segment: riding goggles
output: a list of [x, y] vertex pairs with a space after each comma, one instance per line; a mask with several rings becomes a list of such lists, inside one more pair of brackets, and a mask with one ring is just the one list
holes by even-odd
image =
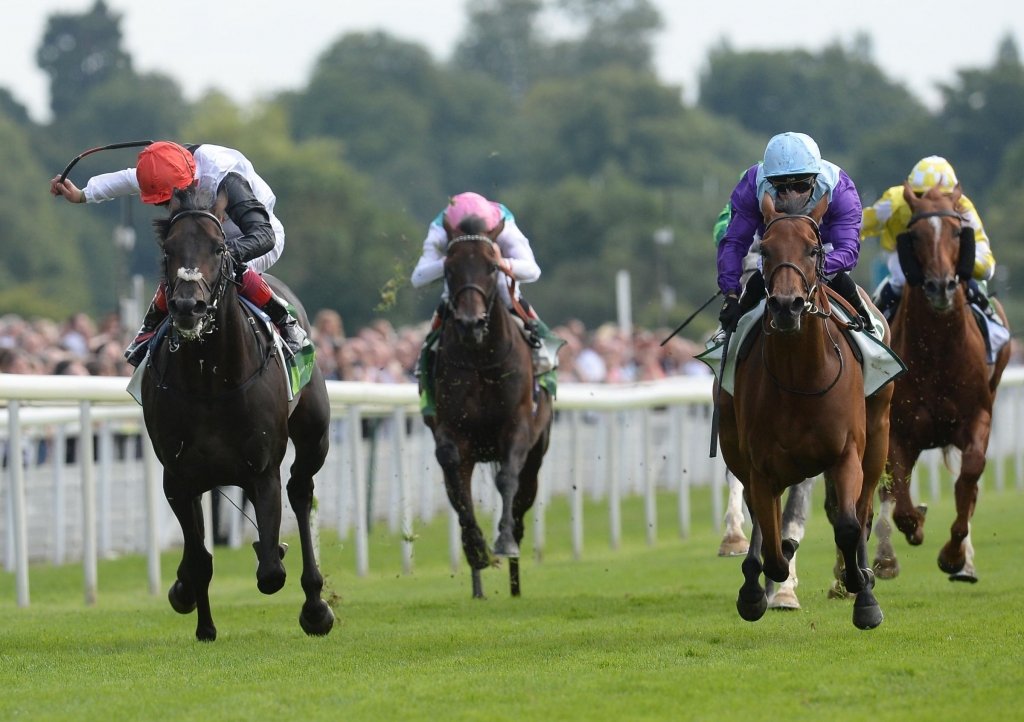
[[813, 175], [801, 178], [788, 178], [784, 177], [775, 179], [769, 178], [768, 181], [778, 193], [789, 193], [791, 192], [799, 194], [807, 193], [813, 188], [817, 177]]

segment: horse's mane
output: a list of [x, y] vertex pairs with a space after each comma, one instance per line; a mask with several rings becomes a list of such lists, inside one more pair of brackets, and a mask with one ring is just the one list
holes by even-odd
[[174, 210], [165, 217], [153, 219], [152, 223], [158, 239], [161, 243], [165, 240], [175, 217], [183, 211], [206, 211], [212, 206], [212, 202], [207, 193], [201, 193], [198, 189], [198, 185], [194, 183], [185, 189], [174, 189], [172, 195], [172, 202], [177, 201], [174, 205]]
[[786, 194], [784, 199], [781, 195], [776, 197], [774, 202], [775, 212], [784, 213], [790, 215], [809, 215], [811, 198], [811, 193], [804, 195]]

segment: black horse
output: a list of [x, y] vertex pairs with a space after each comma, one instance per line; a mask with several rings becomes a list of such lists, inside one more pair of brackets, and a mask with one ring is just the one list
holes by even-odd
[[[288, 488], [289, 499], [298, 521], [303, 563], [301, 582], [306, 598], [298, 621], [308, 635], [325, 635], [332, 629], [334, 614], [320, 596], [324, 580], [315, 561], [310, 529], [314, 474], [321, 468], [328, 450], [329, 402], [322, 373], [315, 367], [311, 380], [289, 404], [286, 371], [269, 337], [238, 299], [233, 262], [227, 248], [221, 223], [227, 197], [218, 196], [211, 207], [193, 187], [174, 191], [167, 218], [154, 220], [163, 260], [171, 325], [163, 342], [152, 353], [142, 384], [144, 420], [164, 470], [164, 493], [181, 526], [184, 538], [184, 554], [168, 596], [172, 607], [184, 615], [198, 608], [196, 638], [211, 641], [216, 638], [208, 594], [213, 571], [212, 555], [205, 547], [201, 495], [219, 486], [238, 485], [254, 505], [260, 539], [254, 545], [258, 559], [257, 586], [265, 595], [277, 592], [285, 584], [284, 545], [279, 544], [281, 513], [281, 467], [289, 436], [296, 447]], [[266, 275], [267, 282], [298, 309], [300, 323], [308, 331], [308, 320], [296, 297], [282, 283]]]
[[437, 459], [444, 473], [448, 497], [459, 517], [465, 554], [472, 571], [473, 597], [484, 598], [480, 571], [492, 564], [491, 553], [475, 518], [471, 492], [472, 473], [477, 462], [497, 462], [500, 468], [494, 480], [504, 503], [493, 555], [509, 558], [511, 595], [520, 595], [518, 556], [524, 532], [524, 516], [536, 499], [538, 473], [550, 439], [552, 407], [548, 392], [541, 391], [534, 409], [534, 381], [531, 350], [498, 296], [498, 283], [504, 283], [493, 247], [504, 225], [484, 233], [482, 219], [470, 215], [455, 230], [444, 220], [449, 242], [444, 274], [450, 293], [435, 379], [437, 417], [426, 417], [435, 437]]

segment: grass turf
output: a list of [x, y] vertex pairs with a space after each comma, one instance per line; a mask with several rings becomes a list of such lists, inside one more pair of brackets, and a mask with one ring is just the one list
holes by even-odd
[[[355, 578], [352, 545], [325, 536], [322, 565], [336, 598], [336, 626], [328, 638], [306, 638], [296, 623], [301, 597], [298, 547], [288, 555], [289, 583], [275, 597], [264, 597], [255, 589], [253, 552], [217, 549], [211, 602], [220, 637], [212, 645], [194, 641], [195, 616], [175, 615], [164, 597], [147, 596], [143, 558], [101, 562], [99, 604], [83, 608], [79, 568], [33, 567], [31, 608], [15, 609], [13, 575], [0, 575], [0, 719], [387, 719], [519, 718], [534, 719], [724, 719], [775, 713], [791, 718], [1018, 718], [1024, 715], [1024, 617], [1021, 606], [1024, 495], [983, 493], [973, 525], [979, 584], [950, 584], [934, 562], [954, 513], [949, 495], [931, 508], [925, 545], [915, 549], [898, 540], [903, 576], [875, 588], [886, 622], [873, 632], [860, 632], [851, 625], [852, 603], [826, 599], [834, 556], [819, 489], [799, 558], [801, 612], [769, 612], [755, 625], [740, 620], [733, 605], [741, 582], [739, 560], [715, 558], [718, 538], [711, 527], [709, 494], [695, 490], [693, 537], [681, 542], [674, 529], [674, 496], [659, 498], [659, 542], [653, 550], [644, 543], [642, 500], [625, 501], [623, 549], [608, 550], [605, 511], [599, 504], [587, 504], [585, 559], [572, 562], [567, 504], [557, 499], [548, 513], [548, 552], [542, 564], [532, 561], [529, 543], [524, 548], [522, 599], [509, 598], [506, 568], [483, 572], [488, 601], [471, 601], [469, 572], [452, 575], [447, 564], [446, 520], [417, 529], [415, 575], [399, 575], [399, 542], [377, 526], [371, 541], [371, 575]], [[163, 556], [165, 590], [178, 564], [177, 553]]]

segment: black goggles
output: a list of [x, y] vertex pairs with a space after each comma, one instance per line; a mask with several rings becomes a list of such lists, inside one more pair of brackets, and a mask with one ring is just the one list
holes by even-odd
[[769, 182], [777, 192], [783, 193], [787, 193], [791, 192], [801, 194], [809, 192], [814, 186], [816, 179], [815, 175], [808, 178], [796, 179], [779, 179], [777, 180], [769, 179]]

